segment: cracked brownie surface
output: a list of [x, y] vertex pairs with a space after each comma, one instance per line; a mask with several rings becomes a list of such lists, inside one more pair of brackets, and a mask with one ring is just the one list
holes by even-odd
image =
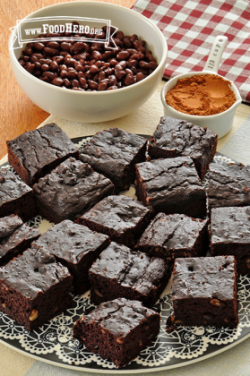
[[211, 227], [210, 231], [211, 239], [211, 255], [215, 256], [220, 255], [231, 255], [235, 256], [237, 263], [237, 270], [239, 274], [250, 274], [250, 205], [245, 207], [226, 207], [212, 208], [211, 213]]
[[151, 138], [150, 137], [148, 152], [152, 158], [165, 158], [181, 156], [187, 156], [191, 157], [195, 164], [197, 170], [201, 179], [205, 176], [209, 163], [215, 154], [216, 150], [218, 136], [209, 129], [200, 127], [184, 120], [175, 119], [167, 116], [161, 117], [160, 122]]
[[99, 201], [103, 198], [114, 193], [114, 187], [111, 181], [102, 175], [96, 172], [86, 163], [84, 163], [71, 157], [62, 163], [54, 170], [39, 181], [33, 188], [38, 209], [41, 214], [46, 218], [56, 223], [60, 222], [65, 219], [69, 219], [74, 220], [87, 211]]
[[133, 247], [136, 243], [136, 241], [148, 224], [153, 215], [152, 211], [147, 208], [135, 199], [121, 195], [117, 196], [113, 195], [105, 198], [94, 206], [94, 207], [78, 219], [78, 222], [86, 225], [93, 230], [104, 233], [110, 236], [112, 240], [113, 240], [126, 245], [129, 247]]
[[168, 257], [172, 258], [181, 257], [205, 256], [208, 249], [208, 220], [195, 219], [182, 214], [167, 215], [159, 212], [144, 232], [138, 242], [136, 248], [147, 253], [149, 256], [160, 257]]
[[146, 158], [145, 156], [147, 140], [142, 137], [122, 130], [117, 128], [110, 128], [109, 130], [105, 130], [97, 133], [96, 134], [85, 147], [80, 155], [80, 160], [89, 163], [93, 168], [95, 170], [107, 176], [114, 184], [117, 191], [128, 189], [130, 185], [134, 180], [135, 173], [134, 168], [135, 163], [144, 162]]
[[154, 339], [159, 332], [160, 326], [160, 315], [154, 311], [145, 307], [138, 301], [131, 301], [123, 298], [107, 302], [101, 304], [89, 314], [84, 316], [76, 322], [73, 328], [73, 337], [77, 339], [86, 346], [86, 349], [92, 352], [97, 353], [103, 358], [112, 361], [118, 368], [122, 367], [138, 356], [141, 351], [147, 346], [151, 344]]
[[0, 268], [0, 310], [7, 314], [21, 325], [24, 325], [27, 330], [32, 330], [42, 325], [47, 321], [70, 307], [72, 300], [71, 292], [73, 291], [72, 282], [72, 278], [67, 269], [61, 264], [56, 262], [56, 259], [45, 249], [35, 247], [27, 250], [20, 256], [10, 261], [7, 265]]
[[217, 257], [185, 258], [176, 258], [174, 266], [172, 288], [172, 297], [175, 319], [175, 323], [190, 326], [196, 325], [201, 326], [213, 325], [219, 327], [223, 326], [236, 327], [238, 323], [237, 294], [237, 275], [235, 258], [232, 256], [215, 256]]
[[172, 262], [167, 263], [166, 261], [160, 258], [151, 258], [139, 251], [132, 251], [126, 246], [112, 242], [101, 254], [92, 266], [89, 271], [90, 282], [91, 286], [91, 300], [96, 304], [105, 301], [121, 297], [134, 300], [140, 300], [147, 306], [153, 306], [166, 286], [171, 274], [172, 268]]
[[250, 205], [250, 166], [245, 166], [242, 164], [237, 163], [227, 164], [220, 164], [212, 163], [209, 168], [208, 200], [209, 208], [216, 207], [246, 206]]
[[36, 211], [34, 199], [32, 189], [26, 184], [22, 181], [12, 172], [4, 168], [0, 168], [0, 217], [7, 216], [11, 214], [16, 214], [21, 217], [23, 221], [27, 221], [36, 215]]
[[24, 224], [22, 219], [15, 215], [11, 215], [7, 217], [0, 218], [0, 264], [1, 266], [5, 264], [14, 257], [21, 253], [28, 248], [32, 242], [38, 238], [41, 234], [37, 229], [29, 227], [28, 225]]
[[46, 232], [35, 242], [32, 245], [43, 247], [59, 261], [68, 268], [74, 279], [73, 282], [76, 294], [81, 294], [87, 291], [90, 287], [88, 275], [88, 272], [92, 264], [100, 254], [102, 250], [106, 248], [110, 242], [109, 236], [92, 231], [88, 227], [74, 223], [69, 220], [66, 220], [54, 226]]
[[71, 156], [78, 157], [78, 149], [66, 134], [54, 123], [50, 123], [38, 129], [26, 132], [11, 141], [7, 141], [8, 153], [8, 158], [9, 162], [13, 167], [22, 179], [24, 181], [31, 186], [42, 176], [49, 172], [65, 159]]
[[156, 159], [149, 162], [140, 163], [136, 165], [136, 193], [137, 197], [144, 205], [153, 207], [158, 212], [163, 212], [167, 214], [175, 214], [173, 213], [185, 214], [194, 217], [204, 218], [206, 215], [206, 194], [199, 178], [192, 159], [188, 157], [175, 157], [177, 158]]

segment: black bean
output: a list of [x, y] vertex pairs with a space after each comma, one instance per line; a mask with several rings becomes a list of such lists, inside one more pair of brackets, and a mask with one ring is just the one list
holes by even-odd
[[102, 81], [99, 85], [98, 87], [98, 91], [103, 91], [107, 89], [108, 85], [106, 82]]
[[99, 70], [99, 68], [94, 64], [90, 66], [90, 72], [93, 73], [97, 73]]
[[26, 65], [25, 69], [30, 73], [32, 73], [34, 71], [35, 67], [36, 66], [32, 63], [28, 62]]
[[138, 82], [142, 80], [143, 78], [144, 80], [144, 76], [142, 72], [138, 72], [136, 75], [136, 81]]
[[67, 72], [67, 76], [68, 78], [73, 79], [78, 76], [77, 71], [75, 70], [71, 70]]
[[40, 62], [37, 61], [33, 64], [35, 64], [35, 68], [41, 70], [41, 66]]
[[92, 58], [95, 60], [102, 60], [102, 54], [98, 51], [93, 51], [92, 54]]
[[54, 49], [59, 49], [59, 43], [55, 41], [50, 41], [52, 42], [48, 42], [46, 47], [48, 47]]
[[45, 77], [45, 76], [51, 79], [52, 80], [56, 77], [54, 73], [49, 71], [46, 71], [42, 73], [42, 76]]
[[54, 78], [52, 82], [52, 84], [53, 84], [57, 86], [59, 86], [63, 85], [64, 82], [62, 78], [58, 77], [56, 78]]
[[51, 65], [50, 63], [50, 68], [52, 71], [56, 71], [58, 68], [58, 63], [56, 61], [52, 61]]
[[42, 71], [48, 71], [49, 69], [49, 65], [47, 64], [42, 64], [41, 67]]
[[52, 56], [56, 54], [57, 53], [57, 49], [52, 48], [48, 47], [44, 47], [44, 52], [47, 54]]
[[125, 77], [124, 82], [124, 84], [127, 86], [134, 84], [136, 81], [136, 77], [135, 79], [134, 75], [129, 74]]
[[44, 47], [44, 44], [40, 42], [35, 42], [34, 45], [35, 50], [39, 51], [43, 51]]
[[80, 84], [78, 80], [74, 79], [71, 81], [72, 88], [73, 87], [80, 87]]
[[33, 54], [30, 59], [32, 63], [36, 63], [34, 62], [38, 61], [38, 58]]
[[119, 81], [120, 80], [126, 75], [126, 72], [123, 70], [121, 70], [115, 69], [115, 75]]
[[114, 90], [119, 88], [116, 86], [110, 86], [110, 88], [109, 86], [107, 90]]
[[130, 38], [125, 37], [123, 40], [123, 46], [127, 48], [130, 48], [132, 45], [129, 39]]
[[98, 82], [97, 84], [96, 82], [92, 80], [88, 80], [88, 84], [89, 88], [93, 90], [97, 90], [99, 85], [98, 86]]
[[122, 51], [118, 53], [116, 57], [118, 60], [124, 60], [128, 59], [130, 55], [128, 51]]

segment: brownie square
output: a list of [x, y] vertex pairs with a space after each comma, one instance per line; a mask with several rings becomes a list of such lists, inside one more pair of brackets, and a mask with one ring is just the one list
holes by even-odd
[[231, 255], [235, 256], [237, 263], [237, 270], [239, 274], [250, 274], [250, 206], [246, 207], [229, 207], [213, 208], [211, 211], [211, 226], [210, 230], [211, 242], [211, 255], [215, 256], [220, 255]]
[[175, 320], [175, 324], [191, 326], [206, 326], [211, 325], [217, 327], [236, 327], [238, 323], [237, 294], [237, 275], [235, 258], [232, 256], [219, 256], [215, 257], [195, 258], [177, 258], [174, 265], [172, 287], [172, 298]]
[[87, 226], [91, 229], [108, 235], [112, 240], [125, 245], [131, 248], [135, 246], [137, 240], [149, 223], [150, 220], [153, 216], [153, 212], [136, 200], [132, 198], [123, 195], [115, 196], [112, 195], [105, 198], [94, 206], [93, 208], [78, 219], [78, 222]]
[[31, 186], [41, 177], [44, 176], [64, 160], [70, 156], [78, 157], [79, 153], [78, 149], [66, 134], [54, 123], [50, 123], [38, 129], [26, 132], [11, 141], [7, 141], [8, 155], [8, 160], [9, 162], [21, 178], [25, 183]]
[[206, 194], [191, 158], [187, 157], [175, 157], [177, 158], [158, 159], [142, 163], [136, 165], [136, 193], [138, 200], [142, 201], [144, 205], [153, 207], [158, 212], [163, 212], [166, 214], [172, 214], [176, 213], [188, 215], [192, 217], [204, 218], [206, 215]]
[[103, 250], [109, 245], [110, 241], [108, 236], [91, 231], [88, 227], [79, 225], [74, 223], [69, 220], [65, 220], [62, 222], [54, 226], [42, 235], [32, 246], [34, 245], [45, 248], [51, 254], [62, 264], [67, 267], [70, 273], [73, 277], [74, 292], [77, 294], [82, 294], [87, 291], [90, 287], [88, 272], [92, 264], [97, 258], [101, 252]]
[[124, 366], [137, 357], [143, 349], [150, 345], [160, 331], [160, 315], [156, 312], [143, 306], [141, 302], [137, 301], [131, 301], [124, 298], [120, 298], [112, 301], [106, 302], [101, 304], [89, 314], [82, 317], [77, 321], [73, 328], [73, 338], [78, 339], [80, 343], [83, 343], [88, 351], [99, 354], [103, 359], [107, 359], [115, 364], [119, 368]]
[[179, 214], [167, 215], [163, 213], [158, 213], [157, 215], [144, 232], [138, 242], [136, 249], [137, 249], [146, 253], [150, 256], [166, 258], [195, 257], [205, 256], [207, 252], [209, 243], [208, 234], [208, 220], [197, 219], [189, 217], [183, 214]]
[[71, 157], [62, 163], [54, 170], [49, 174], [39, 180], [33, 187], [37, 207], [42, 216], [55, 223], [58, 223], [66, 219], [74, 220], [83, 214], [103, 198], [114, 193], [114, 186], [111, 181], [102, 175], [96, 172], [86, 163], [84, 163]]
[[55, 258], [44, 249], [37, 248], [33, 248], [27, 250], [20, 256], [10, 261], [7, 265], [0, 268], [0, 310], [8, 315], [19, 324], [24, 326], [29, 331], [36, 329], [71, 306], [72, 302], [72, 297], [71, 293], [73, 290], [72, 281], [72, 277], [66, 268], [59, 263], [57, 263]]
[[1, 168], [0, 171], [0, 217], [7, 216], [11, 214], [15, 214], [22, 218], [23, 221], [25, 222], [34, 217], [37, 213], [32, 189], [22, 181], [12, 172], [5, 168]]
[[211, 131], [210, 129], [197, 126], [188, 121], [173, 118], [166, 116], [160, 118], [160, 122], [149, 142], [148, 153], [153, 158], [170, 158], [180, 156], [190, 156], [194, 162], [200, 178], [203, 179], [206, 173], [209, 164], [216, 152], [218, 135]]
[[107, 176], [114, 184], [117, 192], [119, 191], [128, 189], [130, 185], [134, 182], [135, 175], [134, 164], [145, 161], [146, 157], [145, 156], [147, 141], [145, 138], [122, 130], [117, 128], [109, 128], [111, 129], [98, 132], [85, 147], [80, 155], [80, 160], [89, 163], [93, 168], [95, 170]]
[[112, 242], [100, 255], [89, 270], [89, 276], [91, 287], [91, 299], [94, 304], [98, 304], [102, 302], [122, 297], [129, 299], [142, 301], [144, 305], [149, 307], [153, 306], [160, 296], [166, 286], [172, 271], [172, 262], [167, 263], [164, 259], [158, 258], [151, 258], [139, 251], [132, 251], [126, 246]]
[[245, 206], [250, 206], [250, 166], [245, 166], [239, 163], [226, 164], [226, 163], [221, 164], [211, 163], [209, 169], [208, 199], [208, 202], [210, 211], [212, 207], [222, 207]]
[[29, 227], [28, 225], [24, 224], [22, 220], [16, 215], [11, 215], [6, 217], [0, 218], [0, 266], [4, 265], [16, 256], [23, 253], [27, 249], [28, 249], [32, 242], [38, 239], [41, 234], [37, 229]]

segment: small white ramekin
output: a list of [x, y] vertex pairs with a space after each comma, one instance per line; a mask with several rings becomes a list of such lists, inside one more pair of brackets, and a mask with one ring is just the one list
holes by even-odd
[[[163, 88], [161, 94], [161, 99], [164, 109], [164, 114], [171, 117], [175, 118], [189, 121], [192, 123], [201, 127], [206, 127], [210, 129], [217, 134], [218, 134], [218, 138], [225, 136], [229, 131], [232, 125], [236, 109], [240, 104], [242, 100], [239, 92], [236, 86], [230, 81], [230, 89], [234, 92], [236, 99], [235, 103], [229, 108], [223, 112], [218, 114], [205, 116], [191, 115], [178, 111], [166, 103], [166, 98], [165, 100], [166, 93], [176, 85], [178, 80], [197, 75], [211, 74], [215, 74], [221, 77], [225, 80], [225, 78], [217, 74], [220, 60], [227, 41], [227, 37], [220, 37], [222, 36], [216, 38], [204, 70], [200, 72], [192, 72], [184, 74], [179, 75], [173, 78], [166, 83]], [[218, 49], [220, 46], [220, 49], [216, 54], [215, 49], [219, 50]]]

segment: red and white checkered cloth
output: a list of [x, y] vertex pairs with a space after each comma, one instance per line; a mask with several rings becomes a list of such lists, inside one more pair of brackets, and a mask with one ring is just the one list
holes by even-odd
[[222, 61], [218, 73], [235, 83], [239, 90], [243, 100], [250, 103], [250, 0], [138, 0], [132, 8], [147, 17], [160, 28], [167, 40], [169, 52], [164, 77], [168, 78], [191, 71], [201, 71], [204, 67], [214, 40], [217, 35], [224, 35], [228, 37], [228, 43], [223, 54]]

